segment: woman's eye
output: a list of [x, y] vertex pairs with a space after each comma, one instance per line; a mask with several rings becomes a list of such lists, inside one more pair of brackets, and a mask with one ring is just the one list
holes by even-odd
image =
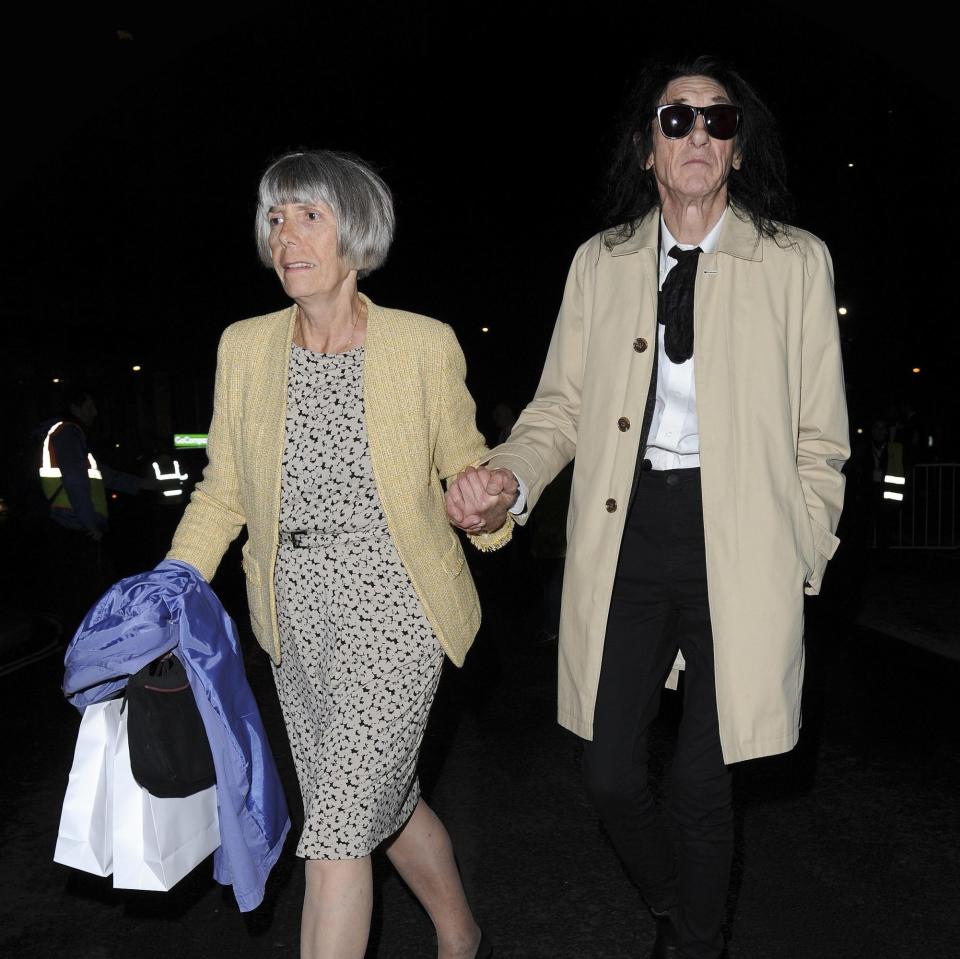
[[282, 217], [279, 215], [271, 215], [267, 217], [270, 227], [276, 227], [282, 225]]
[[322, 217], [321, 213], [318, 211], [307, 211], [307, 216], [309, 220], [314, 221], [320, 221]]

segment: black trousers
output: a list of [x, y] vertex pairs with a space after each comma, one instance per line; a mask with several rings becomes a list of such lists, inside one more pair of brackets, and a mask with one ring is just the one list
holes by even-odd
[[44, 609], [59, 620], [64, 629], [64, 642], [68, 641], [91, 606], [116, 578], [113, 574], [113, 565], [109, 562], [102, 542], [95, 542], [83, 531], [68, 529], [48, 519], [45, 526], [47, 567], [42, 574], [46, 584]]
[[[657, 912], [680, 906], [680, 934], [683, 959], [715, 959], [723, 950], [722, 928], [732, 855], [733, 827], [730, 771], [723, 761], [718, 727], [712, 635], [708, 603], [699, 469], [642, 473], [624, 533], [611, 603], [594, 717], [594, 739], [585, 745], [584, 768], [587, 787], [618, 852], [650, 907]], [[661, 692], [679, 647], [686, 661], [683, 709], [664, 818], [652, 797], [647, 774], [647, 732], [658, 711]]]

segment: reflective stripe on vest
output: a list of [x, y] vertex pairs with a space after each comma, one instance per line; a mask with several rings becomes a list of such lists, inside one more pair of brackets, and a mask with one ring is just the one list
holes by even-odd
[[904, 502], [905, 475], [903, 463], [903, 448], [900, 442], [888, 442], [887, 447], [887, 461], [886, 472], [883, 479], [883, 498], [888, 501], [899, 502]]
[[[43, 443], [42, 461], [39, 473], [42, 488], [51, 508], [72, 510], [73, 508], [66, 490], [63, 485], [61, 470], [55, 462], [56, 453], [51, 448], [51, 440], [55, 432], [65, 425], [65, 421], [58, 421], [50, 427]], [[88, 463], [87, 475], [89, 482], [91, 499], [95, 512], [104, 518], [108, 516], [105, 490], [101, 473], [93, 456], [89, 451], [87, 455]]]

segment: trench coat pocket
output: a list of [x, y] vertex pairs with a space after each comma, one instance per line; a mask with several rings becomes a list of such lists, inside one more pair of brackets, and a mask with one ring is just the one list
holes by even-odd
[[822, 584], [822, 579], [829, 561], [835, 553], [840, 541], [835, 535], [811, 518], [810, 523], [813, 536], [814, 553], [813, 560], [813, 566], [807, 577], [804, 591], [806, 595], [818, 595]]

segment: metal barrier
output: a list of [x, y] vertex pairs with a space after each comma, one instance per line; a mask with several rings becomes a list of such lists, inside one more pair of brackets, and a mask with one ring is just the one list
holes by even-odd
[[892, 531], [890, 547], [904, 549], [955, 549], [960, 547], [960, 525], [957, 520], [960, 509], [960, 464], [954, 463], [942, 464], [917, 464], [911, 471], [904, 486], [904, 500], [897, 508], [899, 516]]

